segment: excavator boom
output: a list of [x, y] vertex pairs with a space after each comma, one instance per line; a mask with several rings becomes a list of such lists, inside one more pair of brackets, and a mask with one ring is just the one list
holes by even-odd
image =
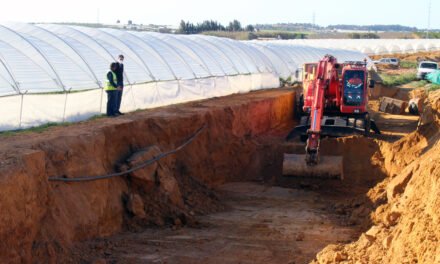
[[321, 128], [321, 124], [323, 115], [323, 111], [325, 102], [325, 91], [329, 89], [332, 81], [338, 81], [337, 70], [337, 59], [330, 55], [326, 55], [319, 63], [317, 69], [315, 86], [313, 89], [313, 101], [312, 106], [310, 110], [310, 117], [311, 125], [309, 130], [307, 131], [308, 137], [306, 148], [306, 161], [307, 165], [312, 166], [317, 165], [318, 163]]

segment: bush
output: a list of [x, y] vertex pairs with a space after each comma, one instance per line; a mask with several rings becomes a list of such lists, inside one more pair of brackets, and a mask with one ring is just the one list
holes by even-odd
[[379, 35], [372, 33], [349, 33], [348, 36], [348, 38], [355, 39], [378, 39], [380, 38]]
[[257, 32], [256, 34], [258, 38], [272, 38], [291, 39], [304, 39], [306, 38], [306, 34], [304, 33], [290, 32], [282, 31], [259, 31], [261, 32]]
[[286, 79], [284, 79], [280, 77], [279, 80], [280, 80], [280, 84], [282, 87], [288, 85], [292, 85], [292, 83], [291, 76], [290, 76]]

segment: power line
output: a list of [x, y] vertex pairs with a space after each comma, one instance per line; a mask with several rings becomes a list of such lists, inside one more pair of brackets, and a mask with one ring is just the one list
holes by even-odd
[[428, 5], [428, 22], [426, 34], [426, 39], [430, 38], [429, 37], [429, 35], [431, 20], [431, 4], [432, 4], [431, 0], [429, 0]]

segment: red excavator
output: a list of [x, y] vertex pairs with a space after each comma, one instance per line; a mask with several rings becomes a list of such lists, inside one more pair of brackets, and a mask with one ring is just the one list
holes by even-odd
[[[287, 139], [291, 140], [298, 136], [306, 142], [305, 155], [289, 154], [284, 154], [283, 171], [284, 175], [307, 177], [332, 178], [343, 178], [343, 162], [341, 156], [330, 156], [320, 157], [319, 152], [321, 137], [337, 137], [358, 134], [368, 136], [371, 130], [379, 134], [380, 132], [373, 120], [371, 120], [367, 110], [368, 98], [368, 90], [367, 85], [368, 75], [366, 61], [353, 61], [338, 63], [336, 58], [327, 54], [319, 63], [309, 63], [304, 65], [303, 74], [303, 92], [297, 104], [297, 112], [300, 116], [300, 124], [289, 133]], [[369, 80], [368, 87], [374, 88], [374, 80]]]

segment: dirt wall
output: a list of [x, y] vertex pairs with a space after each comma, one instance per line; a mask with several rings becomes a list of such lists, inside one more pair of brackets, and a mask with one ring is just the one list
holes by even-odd
[[[371, 219], [371, 223], [367, 231], [361, 235], [357, 241], [347, 244], [330, 245], [317, 255], [316, 263], [440, 263], [440, 177], [440, 171], [438, 165], [440, 160], [439, 127], [439, 103], [440, 93], [436, 92], [429, 95], [429, 111], [422, 114], [422, 119], [431, 120], [420, 127], [414, 132], [393, 143], [386, 143], [381, 146], [381, 151], [383, 159], [383, 167], [389, 176], [367, 193], [370, 202], [382, 200], [372, 213], [367, 216]], [[359, 208], [364, 206], [360, 203]], [[430, 115], [429, 119], [426, 115]]]
[[[169, 223], [175, 225], [190, 223], [190, 215], [217, 210], [220, 205], [209, 188], [228, 181], [251, 180], [262, 176], [261, 164], [255, 162], [255, 151], [258, 147], [253, 138], [292, 120], [294, 92], [288, 88], [269, 91], [264, 91], [139, 112], [122, 117], [85, 122], [77, 125], [55, 128], [41, 134], [35, 133], [20, 134], [16, 136], [0, 138], [0, 241], [0, 259], [4, 262], [56, 262], [59, 255], [74, 242], [97, 237], [107, 236], [137, 225], [164, 225]], [[178, 153], [157, 163], [154, 167], [145, 170], [145, 178], [139, 182], [133, 176], [116, 178], [98, 181], [77, 183], [49, 182], [48, 177], [62, 177], [71, 178], [100, 175], [113, 172], [131, 156], [152, 146], [160, 151], [170, 150], [182, 143], [184, 139], [206, 123], [206, 128], [194, 142]], [[158, 153], [147, 152], [145, 157], [152, 157]]]

